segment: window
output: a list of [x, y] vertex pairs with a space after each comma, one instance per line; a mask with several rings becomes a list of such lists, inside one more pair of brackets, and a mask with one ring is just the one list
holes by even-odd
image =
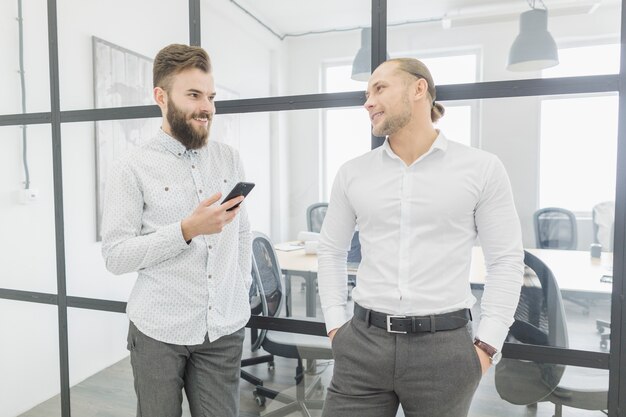
[[[540, 140], [539, 207], [555, 206], [566, 208], [572, 211], [588, 214], [597, 202], [614, 200], [616, 168], [618, 104], [618, 96], [612, 93], [608, 94], [578, 95], [566, 98], [551, 98], [542, 100], [541, 107]], [[613, 44], [559, 49], [560, 65], [543, 71], [544, 77], [555, 77], [615, 73], [619, 72], [619, 44]]]
[[604, 95], [600, 96], [542, 100], [541, 108], [540, 173], [540, 194], [539, 199], [540, 207], [556, 206], [566, 208], [575, 212], [589, 213], [595, 204], [603, 201], [614, 200], [616, 169], [618, 95]]

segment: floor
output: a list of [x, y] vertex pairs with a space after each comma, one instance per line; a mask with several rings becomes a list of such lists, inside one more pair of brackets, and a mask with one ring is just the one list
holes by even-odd
[[[135, 417], [135, 398], [130, 361], [126, 358], [71, 388], [71, 413], [73, 417]], [[475, 395], [469, 417], [552, 417], [555, 407], [549, 403], [539, 403], [535, 408], [510, 404], [499, 397], [495, 389], [493, 368], [483, 379]], [[595, 331], [595, 318], [608, 318], [609, 304], [597, 303], [591, 306], [589, 314], [585, 315], [579, 306], [565, 302], [571, 348], [599, 351], [599, 337]], [[263, 379], [266, 386], [276, 389], [287, 394], [294, 392], [293, 382], [295, 361], [280, 358], [276, 358], [274, 370], [268, 370], [266, 363], [245, 368], [249, 372]], [[240, 417], [262, 416], [272, 410], [281, 406], [281, 402], [268, 400], [266, 406], [261, 408], [256, 404], [253, 393], [254, 387], [242, 380], [240, 400]], [[60, 415], [59, 397], [56, 396], [21, 415], [21, 417], [54, 417]], [[315, 372], [321, 376], [323, 386], [327, 386], [331, 378], [333, 365], [332, 361], [317, 361]], [[604, 416], [602, 412], [564, 408], [563, 417], [597, 417]], [[294, 285], [293, 290], [295, 314], [299, 314], [296, 306], [304, 304], [304, 295], [299, 286]], [[183, 404], [183, 417], [190, 417], [188, 406]], [[320, 416], [321, 412], [313, 410], [311, 416]], [[254, 356], [248, 351], [244, 349], [244, 356]], [[403, 417], [404, 413], [400, 409], [396, 417]], [[307, 375], [308, 381], [316, 375]], [[321, 390], [319, 396], [323, 397], [325, 391]], [[244, 346], [250, 346], [247, 340]], [[300, 413], [292, 413], [294, 417]]]

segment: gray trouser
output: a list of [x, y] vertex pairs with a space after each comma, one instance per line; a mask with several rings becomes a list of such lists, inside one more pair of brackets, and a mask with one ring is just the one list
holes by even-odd
[[245, 333], [244, 328], [210, 343], [207, 338], [203, 344], [187, 346], [164, 343], [151, 338], [140, 332], [131, 321], [129, 328], [128, 341], [137, 399], [137, 417], [180, 417], [182, 413], [182, 389], [184, 388], [190, 406], [191, 416], [196, 417], [238, 417], [240, 364]]
[[326, 417], [395, 417], [400, 402], [407, 417], [466, 417], [471, 401], [482, 375], [480, 362], [474, 347], [470, 329], [471, 323], [459, 329], [432, 333], [392, 334], [380, 328], [368, 325], [358, 318], [354, 318], [338, 330], [333, 340], [334, 371], [322, 415]]

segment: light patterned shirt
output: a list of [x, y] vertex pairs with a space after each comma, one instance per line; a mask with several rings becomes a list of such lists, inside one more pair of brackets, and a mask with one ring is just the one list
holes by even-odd
[[105, 194], [102, 225], [102, 252], [108, 270], [116, 274], [138, 271], [138, 276], [127, 305], [128, 317], [142, 333], [160, 341], [181, 345], [201, 344], [207, 334], [211, 341], [240, 329], [247, 323], [250, 313], [248, 294], [251, 283], [251, 237], [249, 223], [244, 203], [235, 219], [216, 234], [196, 236], [188, 245], [184, 240], [181, 228], [181, 220], [191, 214], [201, 201], [219, 191], [225, 196], [237, 182], [244, 180], [243, 168], [237, 152], [229, 146], [210, 140], [206, 146], [197, 150], [188, 150], [178, 141], [160, 130], [154, 139], [145, 145], [136, 149], [115, 163], [109, 173]]

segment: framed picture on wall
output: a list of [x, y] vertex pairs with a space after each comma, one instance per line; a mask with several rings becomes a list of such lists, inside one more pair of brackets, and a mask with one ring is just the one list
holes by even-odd
[[[146, 105], [154, 104], [152, 97], [152, 59], [93, 36], [94, 99], [95, 108], [105, 108]], [[97, 240], [101, 241], [102, 204], [108, 171], [115, 160], [130, 150], [147, 142], [155, 133], [161, 124], [160, 117], [151, 119], [140, 119], [97, 121], [95, 125], [96, 185], [96, 232]]]

